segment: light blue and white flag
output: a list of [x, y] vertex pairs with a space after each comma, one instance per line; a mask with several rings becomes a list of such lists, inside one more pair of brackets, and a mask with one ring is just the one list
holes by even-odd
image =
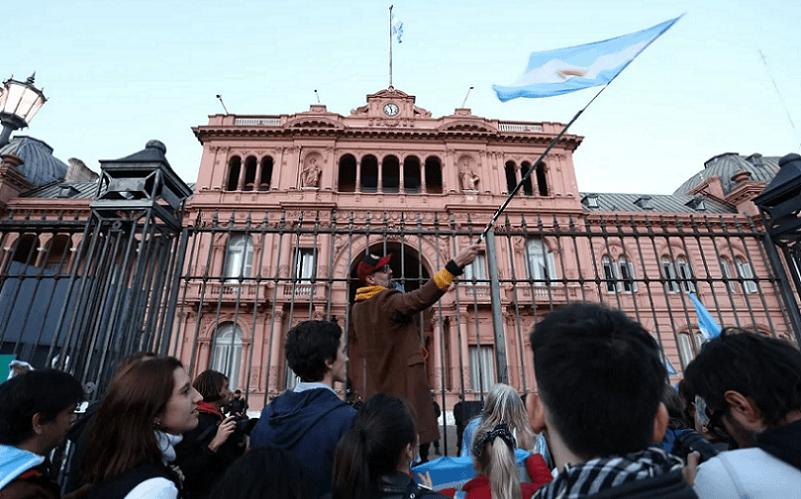
[[721, 328], [711, 314], [697, 298], [694, 293], [690, 293], [690, 296], [695, 306], [698, 317], [698, 326], [700, 331], [703, 336], [705, 341], [709, 340], [720, 335], [721, 331]]
[[391, 24], [392, 35], [396, 35], [398, 44], [402, 43], [403, 27], [403, 23], [397, 19], [395, 15], [392, 13], [390, 22]]
[[645, 30], [598, 42], [566, 48], [532, 53], [527, 67], [523, 75], [513, 84], [508, 86], [492, 85], [500, 101], [505, 102], [518, 97], [536, 98], [556, 96], [594, 86], [603, 85], [610, 82], [641, 52], [652, 42], [675, 23], [680, 17], [662, 23]]

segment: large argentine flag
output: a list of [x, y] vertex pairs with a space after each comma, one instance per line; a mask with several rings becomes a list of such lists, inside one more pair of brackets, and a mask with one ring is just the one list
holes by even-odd
[[515, 83], [509, 86], [492, 85], [500, 101], [505, 102], [518, 97], [534, 98], [556, 96], [594, 86], [603, 85], [613, 80], [633, 59], [653, 41], [673, 25], [680, 18], [675, 18], [645, 30], [598, 42], [567, 48], [532, 53], [527, 67], [521, 78]]

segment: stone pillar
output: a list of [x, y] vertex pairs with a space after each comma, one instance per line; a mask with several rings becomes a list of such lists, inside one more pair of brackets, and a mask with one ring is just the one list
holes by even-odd
[[356, 169], [355, 192], [360, 192], [362, 191], [361, 184], [361, 158], [360, 158], [356, 160]]

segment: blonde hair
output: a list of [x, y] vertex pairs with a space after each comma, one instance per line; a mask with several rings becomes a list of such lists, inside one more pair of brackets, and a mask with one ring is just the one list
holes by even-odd
[[[490, 430], [503, 421], [507, 424], [517, 440], [517, 447], [524, 450], [532, 450], [534, 445], [534, 435], [531, 429], [525, 405], [516, 390], [507, 384], [499, 383], [490, 390], [481, 414], [481, 422], [479, 429], [486, 428]], [[476, 431], [471, 442], [471, 447], [477, 436], [480, 431]]]
[[521, 499], [522, 495], [520, 484], [517, 472], [517, 464], [514, 449], [503, 437], [490, 438], [487, 442], [485, 435], [493, 431], [496, 427], [486, 425], [486, 421], [482, 421], [477, 430], [474, 438], [474, 442], [486, 441], [482, 450], [477, 453], [473, 451], [473, 458], [478, 472], [487, 476], [490, 486], [492, 499]]

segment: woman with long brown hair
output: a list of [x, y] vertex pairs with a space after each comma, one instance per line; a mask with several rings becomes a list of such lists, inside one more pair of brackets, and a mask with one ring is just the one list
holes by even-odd
[[375, 499], [405, 497], [421, 499], [433, 499], [446, 497], [416, 484], [410, 477], [411, 464], [414, 460], [419, 441], [414, 419], [407, 401], [382, 393], [376, 393], [359, 409], [349, 432], [344, 435], [338, 444], [334, 458], [332, 499]]
[[172, 499], [179, 497], [180, 478], [168, 465], [175, 457], [174, 445], [181, 440], [181, 434], [197, 426], [198, 420], [197, 406], [203, 398], [190, 384], [190, 379], [179, 360], [171, 357], [158, 357], [131, 364], [116, 376], [99, 409], [89, 437], [83, 463], [83, 472], [87, 482], [93, 484], [89, 498], [117, 499], [141, 499], [153, 497]]

